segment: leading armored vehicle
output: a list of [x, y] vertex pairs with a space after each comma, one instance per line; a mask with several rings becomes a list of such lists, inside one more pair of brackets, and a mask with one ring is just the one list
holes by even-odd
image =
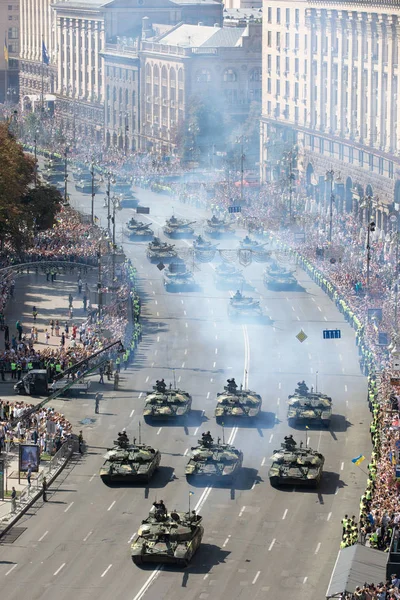
[[174, 245], [163, 242], [157, 237], [154, 237], [153, 241], [148, 244], [147, 256], [152, 262], [161, 260], [165, 262], [166, 260], [178, 257], [177, 256], [177, 252]]
[[194, 229], [190, 226], [195, 223], [195, 221], [191, 222], [183, 219], [178, 219], [173, 215], [169, 220], [168, 218], [165, 225], [163, 228], [164, 233], [170, 237], [190, 237], [194, 233]]
[[125, 431], [119, 434], [115, 446], [107, 451], [104, 463], [100, 470], [100, 477], [106, 483], [124, 483], [149, 482], [156, 470], [159, 466], [161, 458], [161, 453], [157, 449], [142, 443], [136, 444], [136, 439], [131, 445]]
[[168, 266], [164, 271], [164, 285], [167, 291], [170, 291], [186, 289], [193, 289], [195, 286], [195, 280], [192, 272], [188, 271], [184, 263], [180, 263], [172, 262]]
[[227, 384], [224, 388], [223, 392], [217, 394], [217, 405], [215, 411], [215, 415], [217, 422], [222, 423], [229, 417], [234, 417], [246, 419], [251, 419], [257, 417], [260, 413], [262, 402], [261, 396], [255, 392], [248, 389], [243, 389], [242, 385], [238, 388], [234, 378], [227, 380]]
[[198, 235], [195, 239], [193, 243], [193, 247], [195, 251], [209, 251], [216, 250], [218, 244], [213, 244], [210, 242], [206, 240], [200, 235]]
[[264, 282], [268, 289], [279, 291], [292, 290], [297, 288], [297, 281], [294, 275], [295, 269], [291, 269], [279, 266], [276, 262], [272, 262], [270, 266], [268, 266], [264, 273]]
[[323, 468], [325, 460], [324, 456], [320, 453], [307, 447], [302, 447], [302, 443], [298, 447], [292, 436], [286, 436], [280, 450], [275, 450], [272, 459], [272, 463], [268, 475], [272, 486], [287, 485], [303, 485], [307, 486], [318, 487], [323, 473]]
[[228, 263], [222, 263], [216, 267], [215, 272], [215, 281], [217, 286], [221, 288], [227, 289], [232, 289], [232, 287], [241, 286], [245, 280], [243, 275], [241, 271], [237, 269], [235, 265]]
[[232, 229], [231, 224], [223, 219], [218, 219], [214, 214], [211, 219], [207, 219], [207, 225], [205, 229], [206, 234], [211, 237], [221, 237], [229, 233], [232, 233]]
[[202, 434], [202, 439], [197, 441], [199, 445], [191, 448], [190, 458], [185, 470], [186, 477], [189, 481], [193, 479], [198, 480], [205, 479], [215, 481], [220, 481], [230, 483], [235, 479], [242, 465], [243, 459], [243, 453], [231, 445], [220, 442], [220, 437], [215, 443], [209, 432]]
[[265, 246], [267, 242], [263, 243], [257, 241], [250, 238], [250, 237], [246, 235], [244, 239], [240, 242], [240, 249], [246, 250], [259, 251], [263, 251]]
[[238, 289], [234, 295], [230, 300], [228, 307], [228, 315], [231, 317], [258, 317], [262, 316], [262, 310], [259, 301], [254, 299], [251, 297], [244, 296]]
[[290, 425], [296, 425], [300, 424], [316, 426], [322, 425], [328, 428], [332, 415], [332, 399], [324, 394], [310, 391], [304, 381], [299, 382], [294, 394], [289, 396], [287, 417]]
[[202, 517], [194, 512], [179, 512], [175, 510], [168, 512], [162, 500], [154, 503], [147, 519], [143, 520], [141, 525], [131, 545], [131, 553], [133, 562], [137, 565], [141, 565], [145, 563], [174, 564], [185, 567], [189, 564], [200, 545], [203, 537]]
[[152, 392], [148, 393], [145, 400], [145, 404], [143, 414], [146, 421], [158, 420], [162, 419], [167, 420], [185, 416], [191, 411], [192, 397], [188, 392], [178, 389], [173, 389], [171, 383], [168, 389], [163, 379], [157, 380]]

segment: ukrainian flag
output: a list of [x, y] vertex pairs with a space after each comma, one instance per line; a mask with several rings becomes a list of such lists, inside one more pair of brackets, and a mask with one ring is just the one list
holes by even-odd
[[365, 456], [361, 454], [360, 455], [352, 459], [352, 462], [357, 466], [358, 466], [365, 460]]
[[9, 62], [9, 52], [8, 50], [7, 39], [5, 35], [4, 42], [4, 58], [7, 63]]

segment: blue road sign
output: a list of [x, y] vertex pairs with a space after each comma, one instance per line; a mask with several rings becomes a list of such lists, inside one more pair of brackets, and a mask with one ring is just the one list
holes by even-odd
[[241, 207], [240, 205], [238, 206], [229, 206], [228, 208], [228, 212], [231, 213], [240, 213], [241, 211]]
[[333, 330], [323, 330], [323, 339], [340, 339], [341, 337], [341, 331], [337, 329]]

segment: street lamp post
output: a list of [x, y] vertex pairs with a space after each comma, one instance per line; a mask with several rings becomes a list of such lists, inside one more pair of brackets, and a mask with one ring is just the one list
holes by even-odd
[[90, 169], [91, 177], [91, 220], [92, 226], [94, 223], [94, 200], [95, 196], [94, 181], [94, 175], [95, 177], [94, 168], [94, 164], [92, 161], [91, 166], [91, 171]]
[[371, 220], [371, 211], [373, 199], [372, 195], [368, 195], [365, 200], [365, 205], [364, 205], [367, 209], [367, 249], [366, 247], [367, 253], [367, 271], [366, 290], [367, 296], [369, 295], [370, 279], [370, 268], [371, 254], [370, 237], [370, 233], [375, 231], [376, 226], [375, 222]]
[[332, 241], [332, 235], [333, 213], [333, 204], [335, 197], [333, 192], [334, 178], [334, 170], [332, 169], [326, 172], [325, 180], [330, 182], [330, 216], [329, 233], [329, 237], [328, 239], [331, 244]]
[[112, 200], [113, 209], [112, 218], [112, 226], [113, 224], [112, 233], [112, 285], [114, 285], [115, 273], [115, 262], [116, 240], [116, 221], [115, 217], [116, 209], [119, 208], [119, 198], [115, 195]]
[[107, 221], [108, 225], [107, 228], [110, 235], [111, 235], [111, 229], [110, 225], [111, 217], [111, 195], [110, 197], [111, 189], [111, 183], [115, 183], [115, 181], [113, 173], [111, 171], [107, 173], [107, 187], [106, 194], [107, 200], [106, 198], [107, 208]]
[[99, 240], [98, 253], [97, 252], [98, 260], [98, 281], [97, 285], [98, 295], [98, 315], [99, 321], [101, 317], [102, 303], [102, 294], [101, 290], [102, 286], [102, 280], [101, 259], [101, 247], [102, 239]]
[[64, 153], [64, 203], [67, 204], [68, 200], [68, 181], [67, 162], [67, 157], [68, 149], [66, 146]]
[[293, 181], [295, 180], [295, 176], [293, 172], [293, 158], [295, 157], [294, 150], [289, 151], [284, 153], [283, 158], [288, 164], [288, 168], [289, 172], [288, 176], [289, 188], [289, 222], [292, 223], [293, 207]]
[[36, 189], [37, 183], [37, 140], [35, 135], [34, 142], [34, 159], [35, 163], [34, 166], [34, 185]]
[[245, 157], [244, 150], [244, 143], [247, 143], [248, 139], [246, 136], [242, 135], [236, 138], [236, 144], [240, 144], [241, 148], [240, 165], [240, 171], [241, 175], [240, 184], [240, 199], [241, 205], [243, 202], [243, 198], [244, 176], [244, 161]]

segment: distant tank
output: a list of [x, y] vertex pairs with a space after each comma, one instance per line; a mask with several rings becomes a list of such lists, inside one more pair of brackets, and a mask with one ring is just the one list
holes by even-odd
[[227, 263], [222, 263], [216, 267], [215, 272], [215, 281], [217, 286], [223, 288], [227, 288], [231, 289], [232, 287], [241, 286], [245, 280], [243, 275], [241, 271], [234, 265]]
[[186, 476], [188, 480], [197, 479], [205, 479], [215, 481], [221, 481], [232, 482], [237, 475], [242, 465], [243, 459], [243, 453], [230, 444], [220, 443], [220, 437], [216, 444], [208, 431], [202, 434], [202, 439], [198, 441], [198, 446], [191, 448], [190, 458], [185, 470]]
[[314, 392], [310, 392], [304, 381], [299, 382], [294, 394], [289, 396], [288, 409], [287, 416], [289, 424], [295, 425], [300, 424], [318, 426], [322, 425], [328, 428], [332, 415], [332, 399], [325, 394]]
[[259, 242], [256, 240], [251, 239], [250, 237], [246, 235], [244, 239], [240, 242], [240, 249], [247, 250], [259, 251], [263, 251], [265, 246], [267, 242], [263, 243]]
[[131, 445], [127, 436], [124, 432], [119, 435], [115, 446], [107, 451], [105, 458], [105, 462], [100, 470], [100, 477], [106, 483], [123, 482], [132, 483], [145, 481], [149, 481], [160, 464], [161, 454], [157, 449], [142, 443], [136, 444], [136, 439]]
[[223, 219], [219, 219], [213, 214], [212, 218], [207, 220], [207, 225], [205, 229], [205, 233], [211, 237], [222, 237], [222, 236], [232, 232], [231, 224]]
[[238, 388], [234, 378], [227, 380], [227, 384], [224, 388], [223, 392], [217, 394], [217, 405], [215, 411], [215, 415], [217, 422], [223, 422], [228, 417], [234, 417], [246, 419], [254, 418], [258, 416], [261, 410], [262, 400], [261, 396], [255, 392], [248, 389]]
[[279, 291], [292, 290], [297, 288], [297, 281], [294, 275], [295, 269], [289, 269], [279, 265], [274, 262], [268, 267], [264, 273], [264, 283], [268, 288], [272, 290]]
[[210, 242], [206, 240], [200, 235], [198, 235], [195, 239], [193, 243], [193, 247], [195, 251], [209, 251], [216, 250], [218, 245], [219, 244], [213, 244]]
[[323, 455], [318, 452], [307, 447], [303, 449], [302, 444], [298, 447], [292, 436], [286, 436], [280, 450], [275, 450], [272, 459], [272, 463], [268, 475], [272, 486], [287, 485], [302, 485], [318, 487], [322, 476], [325, 459]]
[[168, 389], [163, 379], [157, 381], [155, 386], [153, 386], [153, 392], [149, 392], [146, 397], [143, 415], [145, 420], [149, 421], [157, 419], [173, 419], [178, 417], [182, 417], [188, 414], [191, 410], [192, 398], [190, 394], [180, 389], [173, 389], [171, 383]]
[[182, 219], [178, 219], [173, 215], [169, 220], [168, 218], [165, 225], [163, 228], [164, 233], [170, 237], [185, 237], [190, 236], [194, 233], [194, 229], [190, 226], [196, 222], [194, 221], [190, 222], [186, 220]]
[[202, 525], [202, 517], [194, 512], [179, 512], [175, 510], [168, 512], [162, 500], [154, 503], [147, 519], [143, 520], [141, 525], [131, 544], [131, 553], [133, 562], [137, 565], [148, 563], [175, 564], [185, 568], [190, 562], [201, 544], [204, 533]]
[[152, 261], [156, 261], [161, 260], [163, 261], [177, 257], [177, 252], [174, 245], [163, 242], [157, 237], [154, 237], [153, 241], [148, 244], [147, 257]]
[[136, 236], [147, 237], [155, 235], [153, 231], [149, 225], [131, 218], [127, 225], [129, 235], [132, 237]]
[[244, 296], [238, 289], [234, 296], [230, 300], [228, 307], [228, 315], [231, 317], [258, 317], [262, 316], [262, 310], [259, 301], [252, 298]]
[[184, 289], [191, 289], [195, 287], [195, 280], [192, 272], [188, 271], [184, 263], [179, 263], [173, 262], [165, 269], [164, 274], [164, 285], [167, 291], [179, 290]]

